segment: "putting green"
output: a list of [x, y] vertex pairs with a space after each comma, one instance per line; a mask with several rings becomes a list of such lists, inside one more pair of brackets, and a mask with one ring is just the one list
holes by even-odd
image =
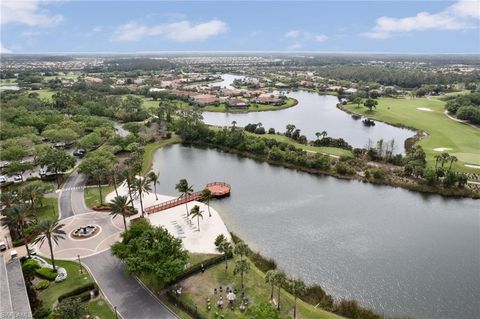
[[[440, 149], [451, 149], [444, 151], [458, 158], [458, 162], [454, 163], [452, 167], [457, 171], [476, 173], [479, 172], [477, 168], [464, 166], [467, 164], [480, 165], [480, 129], [453, 120], [449, 118], [443, 113], [445, 102], [438, 99], [428, 98], [406, 99], [379, 98], [377, 109], [370, 112], [364, 107], [359, 108], [354, 104], [349, 104], [345, 107], [351, 111], [360, 114], [395, 125], [411, 127], [421, 131], [427, 132], [428, 136], [422, 139], [419, 144], [423, 147], [427, 155], [428, 166], [435, 166], [435, 160], [434, 156], [441, 153]], [[422, 111], [428, 109], [432, 111]]]

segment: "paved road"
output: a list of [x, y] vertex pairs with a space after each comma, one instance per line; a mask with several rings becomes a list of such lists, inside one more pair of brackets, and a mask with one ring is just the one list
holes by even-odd
[[[125, 273], [123, 264], [115, 257], [111, 255], [111, 251], [108, 250], [101, 253], [84, 258], [83, 261], [94, 277], [106, 298], [108, 299], [112, 306], [117, 306], [117, 310], [123, 319], [163, 319], [178, 318], [170, 312], [166, 306], [153, 296], [132, 276]], [[59, 197], [60, 209], [60, 215], [62, 220], [75, 215], [80, 218], [79, 214], [92, 213], [85, 205], [83, 185], [85, 186], [86, 178], [81, 174], [73, 172], [66, 181], [63, 188], [67, 190], [61, 192]]]
[[88, 267], [103, 293], [108, 299], [113, 306], [117, 306], [117, 310], [124, 319], [175, 319], [177, 317], [169, 311], [167, 307], [161, 303], [138, 283], [134, 277], [125, 273], [124, 266], [116, 257], [112, 256], [110, 250], [83, 259], [83, 263]]
[[[83, 186], [85, 185], [86, 179], [84, 175], [80, 174], [75, 171], [69, 177], [65, 183], [64, 182], [63, 188], [67, 190], [61, 192], [59, 196], [59, 200], [61, 216], [60, 219], [63, 219], [79, 214], [90, 212], [91, 210], [87, 209], [84, 202], [84, 195]], [[70, 189], [75, 187], [78, 187], [78, 189]]]

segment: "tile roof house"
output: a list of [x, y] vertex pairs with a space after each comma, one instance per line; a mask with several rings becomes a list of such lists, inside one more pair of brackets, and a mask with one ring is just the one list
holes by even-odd
[[275, 94], [271, 93], [263, 93], [261, 94], [255, 98], [255, 103], [262, 104], [278, 104], [282, 103], [282, 98], [279, 96]]
[[236, 108], [248, 108], [249, 103], [248, 100], [247, 100], [243, 98], [232, 98], [228, 101], [228, 105], [231, 107]]
[[201, 106], [212, 105], [218, 102], [218, 100], [215, 96], [207, 94], [198, 94], [191, 97], [192, 99], [192, 104], [197, 106]]

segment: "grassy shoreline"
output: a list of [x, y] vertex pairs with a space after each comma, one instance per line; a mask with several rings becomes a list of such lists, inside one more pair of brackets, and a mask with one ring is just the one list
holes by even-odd
[[455, 171], [469, 173], [480, 173], [479, 169], [471, 168], [464, 165], [467, 164], [480, 165], [480, 130], [465, 124], [454, 121], [445, 116], [444, 111], [444, 102], [438, 99], [430, 99], [424, 98], [408, 99], [379, 98], [377, 109], [372, 112], [367, 111], [365, 108], [350, 104], [340, 106], [339, 108], [344, 111], [368, 117], [378, 121], [381, 121], [393, 126], [413, 129], [413, 130], [427, 133], [428, 135], [419, 140], [417, 143], [422, 146], [427, 156], [427, 163], [429, 167], [435, 167], [435, 160], [434, 156], [443, 153], [437, 149], [447, 148], [446, 152], [457, 157], [458, 161], [452, 166]]
[[234, 154], [253, 159], [269, 163], [269, 164], [286, 168], [293, 169], [312, 174], [330, 176], [345, 180], [355, 180], [361, 182], [370, 183], [376, 185], [388, 186], [396, 188], [397, 187], [403, 188], [410, 191], [414, 191], [424, 193], [436, 194], [447, 197], [460, 197], [476, 199], [480, 199], [480, 192], [474, 192], [464, 188], [448, 188], [433, 186], [429, 186], [425, 184], [421, 184], [416, 182], [408, 183], [390, 179], [378, 180], [371, 178], [370, 179], [357, 174], [353, 175], [341, 175], [331, 170], [327, 171], [311, 168], [301, 166], [283, 162], [274, 161], [269, 159], [265, 156], [260, 156], [247, 152], [241, 152], [234, 149], [201, 143], [193, 145], [201, 147], [205, 147], [217, 149]]
[[153, 160], [153, 155], [156, 150], [165, 146], [176, 144], [181, 142], [181, 138], [178, 136], [174, 135], [169, 139], [163, 140], [148, 144], [145, 146], [142, 167], [142, 174], [145, 175], [151, 168]]

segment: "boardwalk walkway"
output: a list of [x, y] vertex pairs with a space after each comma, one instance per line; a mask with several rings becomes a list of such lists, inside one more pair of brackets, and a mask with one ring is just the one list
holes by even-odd
[[[145, 211], [147, 214], [151, 214], [184, 204], [193, 201], [197, 200], [200, 198], [202, 191], [198, 191], [187, 196], [171, 200], [152, 206], [146, 208]], [[228, 184], [223, 182], [215, 182], [207, 184], [205, 188], [211, 190], [212, 196], [216, 198], [220, 198], [229, 195], [232, 187]]]

